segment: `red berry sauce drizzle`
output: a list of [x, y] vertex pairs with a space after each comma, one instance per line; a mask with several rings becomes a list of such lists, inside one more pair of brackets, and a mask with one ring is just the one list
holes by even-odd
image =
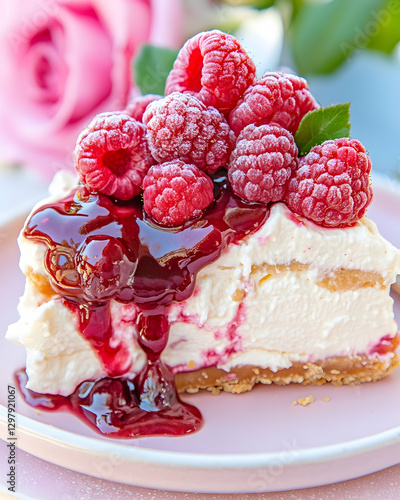
[[[139, 197], [125, 203], [100, 194], [90, 193], [82, 186], [62, 200], [39, 208], [30, 218], [24, 232], [26, 238], [47, 243], [45, 264], [51, 285], [69, 308], [78, 314], [82, 334], [91, 344], [103, 364], [108, 376], [96, 381], [85, 381], [68, 397], [38, 394], [25, 388], [26, 376], [24, 370], [18, 374], [19, 384], [26, 400], [30, 405], [43, 409], [70, 409], [102, 433], [124, 438], [158, 435], [184, 435], [198, 430], [202, 424], [202, 417], [198, 409], [181, 401], [175, 388], [173, 374], [159, 358], [167, 343], [169, 330], [168, 307], [173, 301], [182, 301], [190, 297], [194, 290], [196, 274], [205, 266], [216, 260], [227, 245], [237, 243], [245, 236], [256, 230], [268, 217], [269, 207], [243, 202], [232, 193], [226, 182], [226, 174], [214, 174], [215, 200], [201, 218], [174, 229], [163, 228], [144, 218]], [[133, 301], [139, 310], [136, 320], [139, 344], [147, 356], [147, 363], [142, 371], [132, 380], [121, 376], [129, 370], [129, 354], [120, 346], [111, 345], [112, 329], [109, 307], [111, 299], [126, 303]]]

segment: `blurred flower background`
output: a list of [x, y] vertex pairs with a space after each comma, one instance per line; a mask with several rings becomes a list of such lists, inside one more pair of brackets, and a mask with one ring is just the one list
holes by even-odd
[[398, 175], [400, 162], [400, 100], [398, 90], [400, 86], [400, 0], [112, 0], [0, 0], [1, 15], [0, 34], [0, 164], [3, 169], [2, 183], [15, 179], [15, 170], [11, 177], [12, 166], [20, 165], [20, 175], [29, 176], [29, 193], [48, 183], [56, 171], [62, 168], [72, 168], [72, 151], [78, 134], [98, 112], [125, 108], [130, 98], [140, 92], [162, 93], [165, 79], [178, 49], [187, 38], [202, 30], [216, 28], [233, 33], [238, 38], [257, 64], [259, 77], [267, 70], [288, 68], [307, 78], [312, 92], [321, 105], [351, 101], [352, 135], [363, 142], [371, 155], [375, 170], [394, 176]]
[[35, 168], [49, 179], [56, 170], [71, 164], [71, 153], [79, 133], [96, 113], [107, 110], [123, 109], [127, 102], [129, 94], [136, 91], [131, 72], [131, 60], [144, 42], [176, 47], [182, 40], [181, 0], [115, 0], [111, 2], [107, 0], [17, 0], [13, 2], [2, 1], [2, 13], [0, 25], [0, 50], [2, 65], [0, 80], [0, 138], [1, 158], [3, 162], [16, 162]]

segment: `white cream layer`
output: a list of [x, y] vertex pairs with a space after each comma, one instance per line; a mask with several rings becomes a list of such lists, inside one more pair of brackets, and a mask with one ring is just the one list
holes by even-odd
[[[385, 335], [395, 336], [397, 327], [393, 318], [393, 303], [388, 290], [400, 269], [400, 252], [380, 236], [374, 223], [365, 217], [350, 229], [325, 229], [295, 216], [283, 203], [272, 205], [270, 217], [256, 233], [244, 239], [240, 245], [230, 245], [219, 259], [198, 274], [195, 294], [185, 302], [173, 305], [170, 310], [171, 329], [168, 345], [162, 357], [176, 372], [215, 365], [226, 370], [236, 365], [250, 364], [274, 370], [290, 367], [293, 361], [310, 361], [335, 356], [366, 353]], [[80, 334], [73, 313], [55, 297], [48, 302], [27, 280], [26, 290], [19, 304], [20, 320], [8, 328], [7, 338], [24, 345], [27, 351], [28, 387], [37, 392], [70, 394], [81, 381], [105, 375], [105, 371], [90, 345]], [[145, 355], [137, 345], [135, 328], [127, 320], [135, 315], [135, 306], [122, 304], [112, 301], [114, 336], [128, 345], [131, 356], [127, 373], [131, 375], [139, 370], [145, 362]], [[316, 284], [321, 275], [340, 269], [351, 269], [377, 273], [383, 277], [384, 285], [334, 293]], [[24, 273], [45, 274], [43, 263], [45, 246], [20, 237], [21, 267]], [[288, 264], [294, 261], [307, 265], [306, 269], [299, 271], [286, 271], [260, 281], [260, 276], [251, 272], [252, 266]]]

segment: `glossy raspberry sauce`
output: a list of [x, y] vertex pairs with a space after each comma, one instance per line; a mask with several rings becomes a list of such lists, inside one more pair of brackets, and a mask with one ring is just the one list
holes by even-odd
[[[68, 408], [86, 420], [99, 432], [125, 438], [154, 435], [183, 435], [199, 429], [202, 422], [201, 414], [196, 408], [180, 401], [176, 391], [172, 374], [159, 357], [167, 344], [169, 331], [168, 308], [172, 302], [186, 300], [193, 292], [197, 273], [205, 266], [216, 260], [228, 244], [237, 244], [245, 236], [256, 230], [268, 217], [269, 209], [262, 205], [245, 203], [231, 193], [224, 174], [216, 174], [214, 178], [215, 200], [202, 217], [179, 228], [170, 229], [162, 228], [144, 217], [140, 199], [122, 202], [100, 194], [89, 193], [84, 187], [80, 187], [63, 200], [40, 207], [30, 218], [24, 230], [25, 238], [46, 243], [48, 248], [45, 258], [45, 266], [51, 285], [67, 306], [78, 315], [82, 335], [89, 341], [99, 357], [108, 376], [100, 380], [83, 382], [70, 397], [36, 394], [25, 388], [24, 374], [19, 374], [20, 384], [27, 402], [33, 406], [45, 409]], [[146, 367], [132, 380], [122, 376], [130, 369], [130, 356], [126, 345], [114, 343], [109, 304], [112, 299], [125, 303], [134, 302], [138, 312], [135, 321], [137, 341], [148, 357]]]

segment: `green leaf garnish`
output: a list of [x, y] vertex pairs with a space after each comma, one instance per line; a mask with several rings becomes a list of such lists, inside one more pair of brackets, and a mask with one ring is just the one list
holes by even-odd
[[327, 140], [331, 140], [345, 137], [349, 137], [350, 131], [350, 103], [342, 103], [311, 111], [304, 116], [295, 135], [295, 141], [299, 150], [300, 156], [305, 156], [314, 146], [322, 143]]
[[158, 47], [150, 45], [143, 45], [134, 60], [134, 70], [135, 72], [134, 79], [142, 94], [155, 94], [164, 95], [166, 79], [173, 66], [173, 64], [178, 54], [178, 50]]

